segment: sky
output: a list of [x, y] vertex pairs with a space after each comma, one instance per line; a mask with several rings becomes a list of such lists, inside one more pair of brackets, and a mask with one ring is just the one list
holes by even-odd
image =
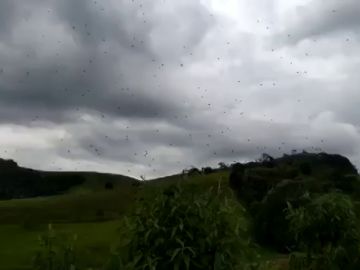
[[99, 1], [86, 0], [0, 0], [0, 158], [15, 159], [22, 166], [45, 170], [99, 171], [124, 174], [147, 179], [175, 173], [189, 167], [217, 166], [218, 162], [232, 163], [256, 159], [264, 152], [277, 157], [294, 149], [298, 151], [339, 153], [348, 157], [359, 169], [360, 163], [360, 97], [358, 72], [360, 65], [360, 2], [356, 0], [106, 0]]

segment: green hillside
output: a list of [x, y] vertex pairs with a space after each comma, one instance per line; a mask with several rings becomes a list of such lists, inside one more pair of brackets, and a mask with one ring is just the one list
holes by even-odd
[[[79, 173], [87, 179], [83, 184], [72, 188], [68, 193], [54, 196], [0, 201], [0, 256], [1, 260], [0, 269], [13, 270], [27, 269], [39, 245], [38, 238], [41, 233], [46, 230], [48, 223], [52, 223], [57, 230], [78, 234], [77, 246], [80, 252], [81, 261], [90, 266], [100, 266], [106, 261], [112, 245], [119, 241], [120, 220], [138, 201], [152, 199], [162, 189], [171, 184], [180, 182], [200, 191], [212, 186], [217, 187], [220, 179], [222, 185], [228, 186], [228, 172], [220, 172], [209, 175], [198, 175], [183, 179], [180, 175], [168, 177], [143, 183], [139, 185], [137, 180], [123, 176], [94, 173]], [[113, 189], [106, 189], [105, 185], [109, 182], [113, 183]], [[58, 177], [67, 173], [56, 173]]]
[[[175, 185], [180, 185], [186, 194], [199, 198], [211, 188], [215, 193], [221, 191], [237, 208], [246, 210], [237, 211], [236, 217], [242, 220], [242, 226], [248, 227], [247, 236], [257, 254], [255, 258], [257, 262], [271, 261], [265, 269], [288, 269], [289, 250], [281, 249], [287, 238], [281, 234], [286, 232], [282, 219], [287, 200], [295, 205], [304, 194], [310, 194], [306, 200], [315, 203], [322, 194], [343, 193], [351, 197], [354, 205], [358, 208], [359, 180], [356, 169], [346, 158], [336, 155], [299, 153], [275, 159], [269, 156], [264, 156], [259, 161], [242, 164], [236, 164], [207, 173], [196, 170], [190, 173], [169, 176], [147, 181], [139, 181], [126, 176], [86, 172], [75, 173], [37, 172], [47, 179], [68, 179], [69, 175], [83, 177], [83, 183], [71, 186], [66, 192], [51, 196], [5, 200], [0, 201], [0, 269], [9, 270], [31, 269], [32, 261], [39, 247], [39, 236], [45, 233], [50, 223], [58, 233], [76, 236], [74, 244], [76, 248], [78, 265], [85, 269], [89, 267], [101, 268], [127, 232], [124, 226], [124, 217], [131, 215], [137, 207], [150, 205], [164, 194], [164, 190]], [[278, 228], [277, 234], [265, 239], [260, 235], [268, 230], [276, 231], [272, 228]]]

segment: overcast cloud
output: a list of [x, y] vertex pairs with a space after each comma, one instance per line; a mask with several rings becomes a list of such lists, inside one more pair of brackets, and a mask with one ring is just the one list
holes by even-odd
[[137, 177], [144, 175], [149, 178], [178, 172], [191, 166], [215, 165], [221, 161], [228, 162], [250, 160], [259, 157], [264, 151], [277, 157], [292, 150], [323, 151], [343, 154], [349, 157], [356, 166], [360, 166], [359, 92], [360, 44], [360, 2], [355, 0], [257, 0], [180, 0], [105, 0], [101, 1], [73, 0], [1, 0], [0, 8], [0, 157], [16, 159], [21, 165], [46, 170], [91, 170], [122, 173]]

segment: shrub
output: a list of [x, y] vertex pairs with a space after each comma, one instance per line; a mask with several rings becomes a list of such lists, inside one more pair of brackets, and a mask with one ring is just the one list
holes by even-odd
[[105, 217], [105, 211], [102, 209], [97, 209], [96, 212], [96, 216], [97, 220], [103, 220]]
[[[130, 238], [122, 246], [119, 251], [121, 259], [119, 262], [131, 269], [155, 269], [159, 270], [166, 269], [234, 269], [239, 260], [251, 255], [251, 250], [245, 237], [246, 225], [245, 221], [241, 219], [244, 210], [238, 206], [236, 201], [230, 200], [226, 197], [211, 191], [201, 195], [184, 192], [180, 186], [171, 186], [151, 204], [144, 204], [137, 212], [135, 216], [129, 219], [127, 223], [131, 233], [126, 233]], [[120, 267], [115, 269], [126, 269]]]
[[308, 269], [339, 269], [360, 269], [360, 263], [359, 258], [360, 252], [359, 240], [360, 240], [356, 216], [354, 212], [354, 207], [349, 197], [345, 195], [334, 193], [320, 196], [312, 201], [307, 205], [295, 208], [289, 203], [286, 217], [290, 225], [290, 230], [294, 235], [298, 246], [304, 253], [293, 256], [292, 261], [302, 260], [302, 264]]
[[341, 175], [343, 176], [338, 176], [335, 180], [335, 187], [348, 194], [356, 193], [359, 194], [360, 189], [360, 185], [359, 176], [357, 175]]
[[214, 170], [210, 167], [205, 167], [203, 168], [202, 169], [202, 173], [205, 174], [211, 174]]
[[194, 175], [198, 175], [201, 174], [200, 170], [198, 168], [194, 167], [190, 169], [189, 169], [187, 174], [190, 176]]
[[222, 170], [226, 170], [230, 167], [228, 165], [223, 162], [219, 162], [218, 165], [219, 165], [219, 169]]
[[114, 184], [111, 182], [106, 182], [105, 185], [105, 189], [110, 190], [114, 189]]
[[232, 165], [232, 169], [230, 174], [229, 181], [230, 187], [234, 189], [235, 190], [240, 190], [242, 186], [243, 179], [245, 171], [245, 167], [243, 164], [239, 163], [236, 163]]
[[48, 231], [39, 237], [40, 243], [40, 249], [34, 258], [33, 265], [33, 270], [75, 270], [75, 258], [74, 246], [73, 242], [76, 240], [76, 236], [72, 236], [55, 232], [49, 223]]
[[309, 163], [305, 162], [304, 162], [300, 164], [299, 167], [300, 170], [303, 175], [307, 175], [308, 176], [312, 174], [312, 169]]
[[307, 200], [307, 187], [302, 181], [284, 180], [270, 191], [268, 193], [262, 202], [253, 203], [251, 209], [254, 219], [254, 231], [256, 239], [261, 243], [273, 247], [282, 252], [287, 252], [294, 246], [294, 237], [289, 231], [289, 223], [284, 212], [287, 207], [287, 202], [290, 202], [295, 205], [299, 205]]

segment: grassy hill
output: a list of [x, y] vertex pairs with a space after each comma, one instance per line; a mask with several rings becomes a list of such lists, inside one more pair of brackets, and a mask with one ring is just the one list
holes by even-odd
[[[239, 175], [233, 172], [230, 178], [231, 168], [214, 171], [208, 174], [198, 173], [173, 175], [148, 181], [140, 181], [126, 176], [88, 172], [42, 172], [30, 171], [43, 179], [58, 181], [76, 176], [82, 178], [82, 182], [75, 185], [70, 185], [68, 189], [52, 196], [42, 196], [31, 198], [19, 198], [0, 201], [0, 269], [13, 270], [30, 269], [32, 258], [39, 246], [38, 238], [46, 229], [50, 222], [57, 231], [77, 235], [76, 246], [81, 266], [99, 267], [105, 263], [111, 251], [119, 241], [122, 233], [122, 218], [129, 213], [139, 202], [150, 202], [160, 194], [167, 187], [173, 184], [180, 183], [186, 189], [200, 194], [209, 189], [223, 189], [233, 197], [233, 192], [229, 186], [229, 180], [238, 181]], [[333, 156], [303, 153], [270, 160], [267, 156], [257, 162], [251, 162], [244, 165], [245, 177], [242, 178], [252, 191], [251, 181], [258, 183], [271, 183], [266, 188], [271, 189], [284, 179], [292, 179], [296, 181], [303, 179], [319, 179], [337, 177], [339, 170], [342, 174], [357, 173], [349, 161], [338, 156]], [[284, 256], [271, 249], [259, 247], [259, 253], [266, 259], [283, 261]], [[243, 218], [250, 221], [251, 217], [247, 214]]]
[[[180, 174], [139, 184], [138, 180], [119, 175], [82, 172], [78, 174], [86, 179], [83, 183], [69, 189], [66, 193], [52, 196], [7, 200], [0, 201], [0, 269], [13, 270], [28, 269], [34, 254], [38, 247], [38, 238], [51, 222], [56, 230], [69, 233], [78, 234], [77, 247], [83, 265], [96, 266], [102, 265], [109, 255], [111, 247], [119, 241], [121, 219], [131, 208], [135, 206], [137, 201], [152, 199], [159, 191], [171, 184], [180, 182], [194, 189], [203, 190], [212, 187], [216, 188], [221, 180], [221, 185], [228, 185], [228, 171], [206, 175], [195, 175], [183, 180]], [[54, 175], [58, 177], [66, 176], [74, 173], [65, 173], [41, 172], [45, 175]], [[112, 189], [105, 188], [107, 183], [112, 183]]]

